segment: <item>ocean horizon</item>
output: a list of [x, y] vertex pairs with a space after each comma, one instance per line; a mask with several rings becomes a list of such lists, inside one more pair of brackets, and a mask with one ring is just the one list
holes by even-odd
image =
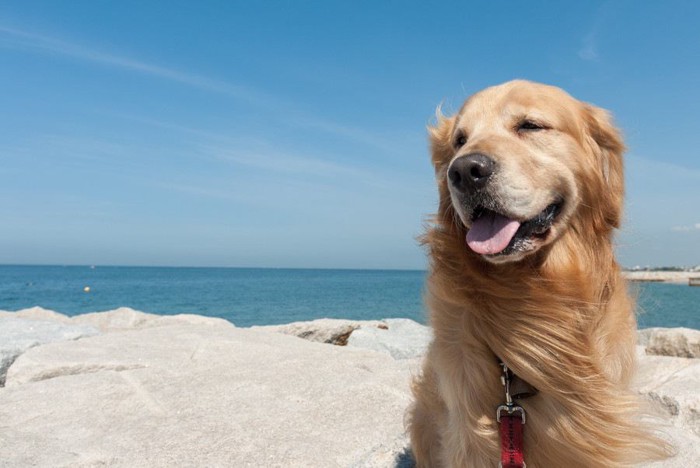
[[[409, 318], [420, 323], [428, 322], [422, 296], [427, 270], [278, 268], [232, 267], [120, 266], [0, 265], [0, 310], [16, 310], [38, 306], [71, 316], [86, 313], [128, 307], [145, 312], [163, 315], [186, 313], [223, 318], [239, 326], [279, 324], [327, 317], [357, 320], [376, 320], [386, 318]], [[632, 294], [637, 297], [639, 327], [684, 327], [700, 329], [700, 288], [666, 283], [631, 283]]]

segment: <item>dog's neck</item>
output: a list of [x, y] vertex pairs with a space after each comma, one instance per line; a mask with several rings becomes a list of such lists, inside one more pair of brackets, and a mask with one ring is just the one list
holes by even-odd
[[[602, 381], [589, 358], [592, 354], [591, 330], [604, 312], [608, 298], [620, 285], [618, 268], [614, 260], [610, 235], [586, 236], [581, 227], [573, 225], [556, 241], [525, 260], [512, 264], [491, 264], [469, 250], [464, 241], [465, 229], [457, 224], [451, 223], [434, 227], [424, 238], [431, 251], [432, 271], [428, 284], [428, 292], [432, 299], [450, 305], [449, 309], [459, 311], [464, 331], [474, 330], [474, 339], [506, 362], [522, 378], [541, 390], [547, 389], [562, 365], [591, 368], [591, 374], [583, 377]], [[433, 314], [431, 321], [437, 336], [451, 337], [454, 333], [454, 317], [441, 317]], [[601, 239], [598, 244], [592, 245], [583, 238]], [[579, 390], [573, 386], [570, 391]]]

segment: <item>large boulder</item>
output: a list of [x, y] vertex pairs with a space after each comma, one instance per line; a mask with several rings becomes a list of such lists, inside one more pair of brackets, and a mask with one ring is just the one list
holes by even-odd
[[139, 311], [126, 307], [121, 307], [110, 311], [90, 313], [75, 316], [70, 319], [72, 323], [88, 324], [96, 327], [103, 332], [111, 332], [137, 329], [187, 323], [192, 324], [221, 324], [227, 326], [232, 326], [232, 324], [224, 319], [191, 314], [163, 315], [158, 315]]
[[51, 320], [27, 319], [3, 314], [0, 318], [0, 387], [4, 385], [8, 369], [18, 356], [33, 347], [48, 343], [59, 341], [73, 340], [98, 334], [99, 332], [96, 328], [88, 325], [73, 325]]
[[10, 311], [0, 310], [0, 318], [11, 318], [9, 317], [20, 318], [31, 320], [54, 321], [64, 323], [69, 323], [71, 319], [65, 315], [52, 310], [43, 308], [35, 305], [34, 307], [22, 309], [15, 311]]
[[386, 353], [397, 359], [417, 358], [425, 355], [428, 346], [432, 338], [432, 332], [430, 328], [409, 319], [384, 319], [385, 327], [360, 327], [352, 332], [348, 340], [348, 345]]
[[665, 413], [666, 419], [676, 426], [686, 429], [700, 437], [700, 376], [700, 360], [660, 356], [644, 356], [639, 358], [639, 363], [635, 386], [639, 392], [655, 403], [658, 409]]
[[649, 328], [638, 331], [639, 343], [644, 345], [646, 353], [652, 355], [684, 357], [687, 358], [700, 358], [700, 330], [696, 330], [687, 328]]
[[250, 329], [275, 332], [295, 336], [310, 341], [344, 346], [348, 343], [348, 339], [354, 331], [360, 328], [386, 328], [386, 324], [382, 321], [358, 321], [339, 319], [322, 318], [310, 321], [294, 322], [287, 324], [280, 325], [254, 326]]
[[323, 466], [394, 466], [394, 460], [404, 457], [407, 443], [403, 428], [403, 413], [409, 402], [408, 376], [417, 363], [409, 360], [396, 361], [388, 355], [360, 349], [314, 343], [281, 334], [242, 329], [219, 323], [215, 324], [175, 324], [108, 333], [71, 342], [49, 344], [28, 350], [9, 369], [6, 388], [0, 390], [0, 420], [3, 427], [0, 448], [0, 465], [13, 466]]
[[432, 332], [430, 328], [409, 319], [386, 319], [379, 321], [356, 321], [324, 318], [311, 321], [297, 322], [283, 325], [261, 326], [255, 326], [250, 329], [268, 331], [287, 334], [311, 341], [330, 344], [368, 349], [388, 354], [397, 359], [417, 358], [424, 355], [432, 338]]
[[[411, 399], [409, 389], [410, 377], [420, 371], [420, 355], [431, 338], [429, 329], [408, 320], [387, 320], [380, 322], [352, 322], [346, 346], [329, 346], [348, 324], [333, 321], [249, 329], [236, 328], [224, 320], [195, 316], [157, 316], [126, 309], [69, 318], [57, 315], [55, 325], [92, 327], [92, 335], [75, 340], [51, 342], [26, 349], [8, 369], [6, 387], [0, 389], [0, 466], [66, 467], [71, 466], [325, 466], [408, 468], [413, 465], [403, 425], [404, 412]], [[700, 457], [698, 388], [700, 359], [649, 356], [639, 347], [640, 370], [634, 387], [655, 405], [667, 425], [662, 429], [678, 448], [679, 456], [669, 461], [643, 466], [658, 468], [694, 466]], [[19, 329], [26, 331], [45, 321], [52, 314], [34, 310]], [[298, 334], [321, 342], [298, 339]], [[283, 331], [302, 330], [289, 336]]]
[[224, 319], [185, 314], [163, 316], [141, 312], [125, 307], [103, 312], [90, 313], [71, 317], [37, 306], [12, 312], [8, 311], [0, 311], [0, 387], [4, 385], [7, 370], [17, 357], [28, 349], [40, 345], [57, 341], [74, 340], [104, 332], [119, 331], [186, 323], [193, 324], [231, 324]]
[[695, 466], [700, 458], [700, 394], [698, 390], [700, 383], [700, 360], [664, 356], [642, 355], [639, 358], [638, 372], [634, 388], [652, 404], [663, 423], [658, 426], [667, 439], [671, 440], [678, 454], [672, 460], [645, 465], [649, 467], [659, 468]]

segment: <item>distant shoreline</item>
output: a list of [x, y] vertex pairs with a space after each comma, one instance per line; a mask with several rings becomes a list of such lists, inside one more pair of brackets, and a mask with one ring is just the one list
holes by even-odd
[[635, 282], [659, 282], [681, 284], [689, 284], [691, 279], [698, 281], [700, 281], [700, 272], [694, 271], [623, 271], [623, 275], [627, 280]]

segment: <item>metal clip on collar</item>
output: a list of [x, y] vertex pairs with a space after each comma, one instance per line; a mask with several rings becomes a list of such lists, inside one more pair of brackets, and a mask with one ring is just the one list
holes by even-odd
[[500, 362], [503, 369], [501, 377], [501, 382], [505, 389], [506, 403], [505, 405], [500, 405], [497, 409], [497, 422], [501, 423], [501, 416], [504, 411], [509, 415], [512, 415], [517, 412], [521, 415], [522, 424], [526, 424], [526, 417], [524, 409], [518, 405], [516, 405], [513, 401], [510, 391], [512, 377], [512, 373], [504, 362]]
[[[511, 388], [512, 374], [505, 364], [501, 363], [503, 369], [503, 373], [501, 379], [505, 389], [506, 401], [506, 405], [500, 405], [497, 410], [497, 419], [499, 426], [501, 453], [499, 464], [499, 468], [526, 468], [526, 464], [524, 458], [524, 450], [523, 427], [526, 421], [525, 410], [521, 407], [514, 404], [511, 394]], [[520, 413], [520, 420], [518, 420], [516, 413]]]

